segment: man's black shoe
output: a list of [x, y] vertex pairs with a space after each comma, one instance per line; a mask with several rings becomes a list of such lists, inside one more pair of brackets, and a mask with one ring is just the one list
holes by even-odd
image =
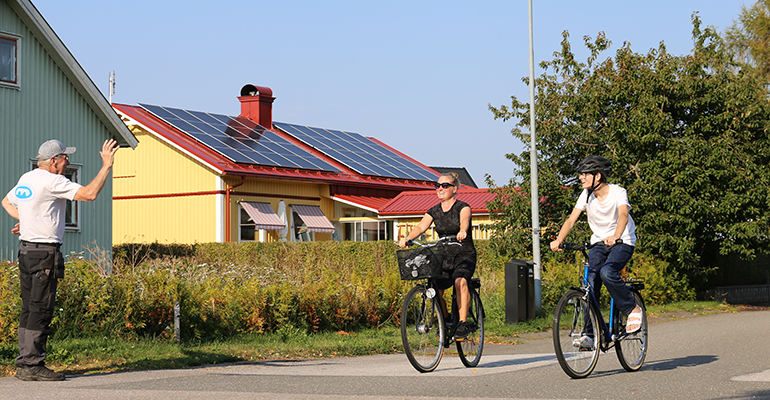
[[458, 324], [454, 334], [454, 340], [457, 341], [462, 341], [466, 339], [469, 332], [469, 329], [466, 322], [461, 320]]
[[44, 366], [33, 366], [29, 367], [17, 367], [16, 377], [21, 380], [26, 381], [60, 381], [65, 380], [65, 375], [62, 373], [55, 372]]

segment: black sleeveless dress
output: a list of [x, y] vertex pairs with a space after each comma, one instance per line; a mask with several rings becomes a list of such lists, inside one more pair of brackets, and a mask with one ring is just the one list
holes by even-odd
[[[472, 228], [470, 223], [465, 237], [461, 243], [462, 247], [455, 244], [449, 245], [444, 245], [445, 253], [443, 268], [443, 278], [456, 278], [462, 276], [469, 280], [475, 271], [476, 263], [476, 251], [472, 236]], [[460, 230], [460, 211], [466, 207], [470, 207], [467, 203], [456, 200], [448, 212], [443, 211], [440, 203], [432, 207], [427, 212], [433, 219], [436, 232], [440, 237], [450, 236], [454, 238]]]

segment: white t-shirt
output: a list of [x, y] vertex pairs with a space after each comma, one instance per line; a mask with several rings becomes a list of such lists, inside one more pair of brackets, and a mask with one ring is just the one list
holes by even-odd
[[20, 240], [42, 243], [62, 243], [65, 227], [66, 200], [73, 200], [81, 185], [72, 182], [63, 175], [54, 174], [43, 169], [38, 168], [22, 175], [17, 184], [7, 195], [10, 203], [18, 209], [20, 221]]
[[619, 217], [618, 211], [618, 207], [622, 205], [627, 205], [629, 210], [628, 221], [621, 237], [624, 244], [635, 246], [636, 238], [634, 221], [630, 214], [631, 206], [627, 197], [627, 191], [623, 188], [614, 184], [609, 184], [609, 193], [603, 201], [599, 201], [593, 192], [589, 198], [587, 189], [582, 192], [575, 207], [587, 213], [589, 225], [592, 231], [591, 243], [600, 242], [615, 234]]

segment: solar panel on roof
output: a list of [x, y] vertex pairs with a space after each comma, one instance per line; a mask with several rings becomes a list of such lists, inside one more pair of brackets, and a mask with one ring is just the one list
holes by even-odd
[[350, 132], [324, 129], [285, 123], [274, 122], [275, 126], [310, 146], [361, 174], [388, 177], [422, 180], [436, 180], [436, 174], [393, 151], [359, 134]]
[[335, 167], [275, 133], [245, 118], [158, 106], [138, 104], [144, 109], [192, 137], [199, 142], [234, 162], [272, 166], [315, 170], [338, 171]]

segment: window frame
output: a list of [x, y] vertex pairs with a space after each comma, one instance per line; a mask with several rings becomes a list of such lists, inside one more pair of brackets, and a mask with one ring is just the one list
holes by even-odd
[[[66, 200], [65, 215], [65, 232], [81, 232], [82, 227], [81, 220], [80, 206], [79, 201]], [[65, 172], [65, 176], [71, 181], [82, 185], [81, 180], [82, 164], [75, 164], [69, 163]], [[38, 168], [38, 159], [30, 159], [30, 171]]]
[[20, 90], [21, 74], [21, 48], [22, 36], [8, 32], [0, 30], [0, 39], [15, 42], [13, 47], [14, 51], [13, 80], [8, 80], [0, 78], [0, 87], [15, 89]]
[[[256, 229], [256, 223], [246, 211], [243, 207], [239, 205], [238, 207], [240, 214], [239, 213], [238, 238], [238, 242], [267, 242], [267, 231], [263, 229]], [[244, 229], [248, 229], [250, 228], [253, 233], [253, 239], [244, 238]], [[246, 218], [244, 221], [244, 214]]]
[[[360, 219], [362, 220], [344, 221], [340, 222], [343, 227], [345, 241], [356, 241], [358, 242], [369, 241], [394, 240], [394, 234], [392, 224], [392, 220], [382, 219]], [[372, 228], [371, 225], [376, 225], [376, 228]]]
[[290, 230], [289, 234], [291, 235], [291, 242], [315, 242], [315, 232], [308, 231], [308, 227], [293, 207], [290, 206], [291, 214], [291, 218], [289, 218], [291, 222]]

